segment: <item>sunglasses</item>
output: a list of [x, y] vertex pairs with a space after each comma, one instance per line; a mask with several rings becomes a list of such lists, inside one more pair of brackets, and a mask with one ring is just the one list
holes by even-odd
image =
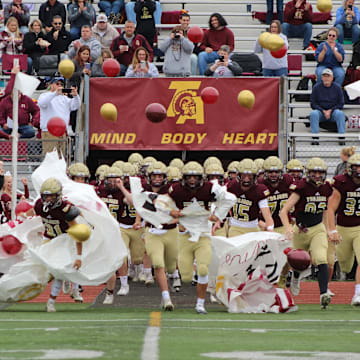
[[62, 25], [62, 22], [54, 22], [53, 25]]
[[328, 34], [328, 37], [336, 37], [336, 35], [334, 34]]

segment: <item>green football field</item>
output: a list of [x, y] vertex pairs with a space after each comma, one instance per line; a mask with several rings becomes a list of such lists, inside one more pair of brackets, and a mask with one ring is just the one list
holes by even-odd
[[335, 360], [360, 359], [360, 308], [353, 308], [349, 305], [333, 305], [326, 311], [320, 310], [319, 305], [300, 305], [299, 311], [287, 314], [230, 314], [225, 311], [209, 311], [208, 315], [196, 315], [193, 310], [177, 310], [171, 313], [153, 312], [148, 309], [113, 308], [105, 309], [91, 309], [88, 304], [57, 304], [57, 313], [44, 313], [44, 304], [18, 304], [0, 312], [0, 359], [130, 359], [173, 360], [204, 359], [289, 359], [300, 360], [305, 358]]

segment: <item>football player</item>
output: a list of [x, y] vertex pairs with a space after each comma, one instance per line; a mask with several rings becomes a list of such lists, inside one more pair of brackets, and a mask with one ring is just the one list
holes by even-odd
[[[328, 211], [328, 223], [329, 229], [328, 233], [329, 239], [337, 244], [336, 249], [336, 254], [340, 267], [341, 271], [346, 273], [350, 272], [353, 266], [355, 256], [360, 265], [360, 172], [360, 154], [354, 154], [349, 159], [347, 163], [347, 169], [346, 174], [335, 176], [333, 186], [333, 192], [329, 200]], [[351, 305], [360, 306], [360, 267], [358, 264], [355, 276], [355, 292], [351, 302]]]
[[293, 159], [289, 161], [286, 166], [286, 173], [293, 177], [294, 181], [302, 180], [303, 176], [304, 167], [300, 161], [296, 159]]
[[104, 174], [109, 168], [110, 170], [110, 166], [106, 164], [99, 165], [95, 172], [95, 182], [94, 180], [90, 181], [90, 185], [96, 186], [100, 186], [103, 183], [104, 179]]
[[128, 162], [137, 167], [139, 167], [143, 159], [143, 156], [141, 154], [137, 153], [131, 153], [128, 158]]
[[169, 167], [175, 167], [179, 169], [179, 170], [183, 170], [182, 169], [184, 165], [184, 162], [180, 159], [179, 158], [175, 158], [171, 160], [169, 164]]
[[238, 167], [240, 163], [239, 161], [233, 161], [228, 165], [227, 169], [228, 181], [230, 181], [236, 179], [238, 175]]
[[228, 236], [232, 237], [244, 234], [250, 232], [259, 231], [258, 223], [259, 211], [262, 214], [265, 221], [264, 228], [268, 231], [272, 231], [274, 228], [274, 224], [268, 204], [267, 197], [269, 195], [269, 191], [264, 184], [257, 184], [256, 181], [257, 168], [253, 160], [249, 159], [243, 159], [240, 163], [238, 169], [238, 179], [234, 180], [227, 184], [228, 191], [237, 197], [237, 203], [233, 206], [232, 215], [229, 219], [229, 232]]
[[167, 177], [168, 184], [171, 185], [180, 182], [182, 177], [182, 174], [180, 169], [176, 167], [169, 166], [168, 168]]
[[[198, 277], [197, 280], [197, 301], [195, 309], [198, 314], [206, 314], [205, 303], [205, 299], [208, 280], [208, 267], [211, 261], [212, 252], [210, 238], [202, 235], [197, 242], [190, 241], [190, 234], [183, 226], [179, 226], [178, 232], [179, 250], [179, 257], [178, 262], [181, 275], [183, 281], [188, 282], [192, 281], [194, 259], [196, 260]], [[195, 200], [207, 210], [210, 210], [210, 203], [216, 201], [215, 193], [212, 190], [213, 184], [208, 182], [204, 182], [204, 171], [202, 166], [198, 163], [194, 161], [190, 161], [189, 163], [185, 164], [182, 170], [183, 178], [181, 183], [174, 185], [169, 188], [169, 196], [175, 201], [176, 205], [179, 210], [171, 210], [170, 215], [176, 219], [182, 216], [182, 210], [191, 204]], [[211, 215], [209, 220], [217, 223], [218, 227], [220, 226], [220, 221], [215, 215]], [[226, 212], [231, 209], [225, 209]]]
[[262, 181], [264, 173], [263, 163], [264, 165], [264, 159], [260, 158], [258, 158], [254, 160], [254, 162], [257, 168], [257, 181]]
[[[80, 210], [68, 201], [62, 198], [62, 184], [55, 178], [50, 178], [42, 183], [40, 190], [41, 198], [36, 201], [34, 208], [36, 215], [40, 216], [45, 227], [44, 238], [45, 241], [50, 241], [54, 238], [66, 232], [69, 227], [76, 224], [76, 217], [80, 214]], [[55, 302], [56, 298], [59, 294], [62, 287], [63, 280], [58, 279], [54, 279], [52, 283], [50, 295], [46, 308], [47, 312], [55, 312]], [[73, 265], [74, 268], [79, 269], [81, 266], [82, 246], [82, 242], [76, 242], [76, 248], [77, 252], [76, 259]]]
[[[306, 177], [290, 186], [293, 191], [280, 213], [280, 217], [286, 231], [286, 237], [293, 242], [293, 248], [298, 249], [304, 249], [310, 253], [313, 264], [318, 267], [318, 280], [320, 291], [320, 303], [322, 309], [326, 309], [331, 301], [331, 297], [328, 293], [328, 262], [327, 258], [328, 244], [326, 226], [326, 214], [328, 199], [332, 193], [332, 187], [326, 180], [327, 167], [324, 161], [320, 158], [314, 157], [307, 162], [306, 169]], [[300, 274], [294, 270], [291, 282], [291, 291], [294, 296], [298, 295], [300, 291]], [[296, 223], [297, 227], [294, 229], [289, 220], [289, 213], [294, 206], [295, 208]]]
[[[109, 210], [116, 220], [120, 223], [122, 215], [125, 210], [125, 202], [132, 206], [132, 197], [131, 195], [124, 186], [121, 178], [123, 174], [119, 168], [115, 167], [111, 167], [104, 173], [104, 184], [96, 187], [95, 191], [100, 198], [107, 206]], [[127, 258], [125, 258], [124, 262], [119, 271], [121, 287], [117, 295], [127, 295], [129, 291], [127, 268]], [[103, 304], [112, 304], [114, 299], [113, 293], [116, 285], [116, 274], [115, 274], [107, 281], [107, 288]]]

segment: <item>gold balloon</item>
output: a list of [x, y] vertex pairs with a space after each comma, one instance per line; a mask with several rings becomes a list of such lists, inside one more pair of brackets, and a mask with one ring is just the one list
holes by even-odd
[[75, 70], [75, 66], [73, 62], [69, 59], [65, 59], [61, 61], [60, 62], [58, 67], [59, 71], [63, 77], [69, 79], [73, 74]]
[[255, 96], [253, 92], [249, 90], [242, 90], [238, 95], [238, 103], [242, 106], [246, 108], [251, 110], [253, 107], [255, 103]]
[[67, 232], [71, 237], [71, 238], [77, 242], [83, 242], [89, 239], [90, 235], [91, 235], [91, 231], [89, 226], [85, 224], [79, 224], [81, 223], [71, 226], [67, 231]]
[[266, 31], [262, 33], [261, 34], [258, 39], [258, 41], [261, 47], [266, 48], [266, 40], [270, 35], [270, 33]]
[[320, 12], [325, 13], [327, 13], [331, 11], [332, 9], [332, 1], [330, 0], [317, 0], [317, 8]]
[[104, 119], [108, 121], [115, 122], [117, 121], [117, 110], [116, 106], [111, 103], [106, 103], [101, 106], [100, 111], [101, 115]]
[[270, 51], [276, 51], [281, 49], [285, 44], [284, 40], [278, 35], [276, 34], [271, 34], [266, 38], [265, 42], [265, 46], [264, 47]]

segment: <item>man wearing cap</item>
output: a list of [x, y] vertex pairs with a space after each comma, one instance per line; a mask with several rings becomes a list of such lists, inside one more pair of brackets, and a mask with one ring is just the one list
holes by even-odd
[[102, 48], [110, 48], [112, 42], [115, 38], [119, 36], [119, 32], [111, 25], [108, 23], [108, 19], [106, 15], [104, 14], [100, 14], [97, 18], [97, 23], [93, 26], [92, 31], [94, 36], [100, 43]]
[[[310, 100], [311, 102], [311, 107], [313, 110], [310, 114], [310, 120], [311, 132], [316, 135], [319, 131], [319, 123], [325, 121], [336, 122], [338, 133], [342, 134], [345, 133], [345, 114], [339, 109], [342, 109], [344, 105], [344, 96], [341, 87], [333, 81], [334, 79], [333, 73], [331, 69], [328, 68], [322, 71], [321, 82], [317, 84], [313, 87]], [[313, 138], [312, 145], [319, 145], [318, 138]], [[344, 141], [342, 138], [339, 144], [344, 146]]]
[[[65, 95], [62, 91], [64, 84], [64, 77], [55, 77], [50, 82], [50, 91], [42, 94], [38, 99], [38, 104], [40, 108], [40, 119], [41, 137], [43, 141], [42, 145], [44, 154], [52, 151], [56, 146], [60, 156], [60, 150], [65, 156], [65, 144], [64, 140], [66, 137], [65, 133], [62, 137], [55, 137], [48, 132], [47, 124], [50, 119], [56, 116], [62, 118], [67, 126], [69, 126], [70, 112], [79, 109], [81, 102], [76, 87], [71, 87], [72, 90], [70, 94], [72, 98]], [[46, 141], [51, 139], [61, 140], [63, 141], [57, 142]]]

